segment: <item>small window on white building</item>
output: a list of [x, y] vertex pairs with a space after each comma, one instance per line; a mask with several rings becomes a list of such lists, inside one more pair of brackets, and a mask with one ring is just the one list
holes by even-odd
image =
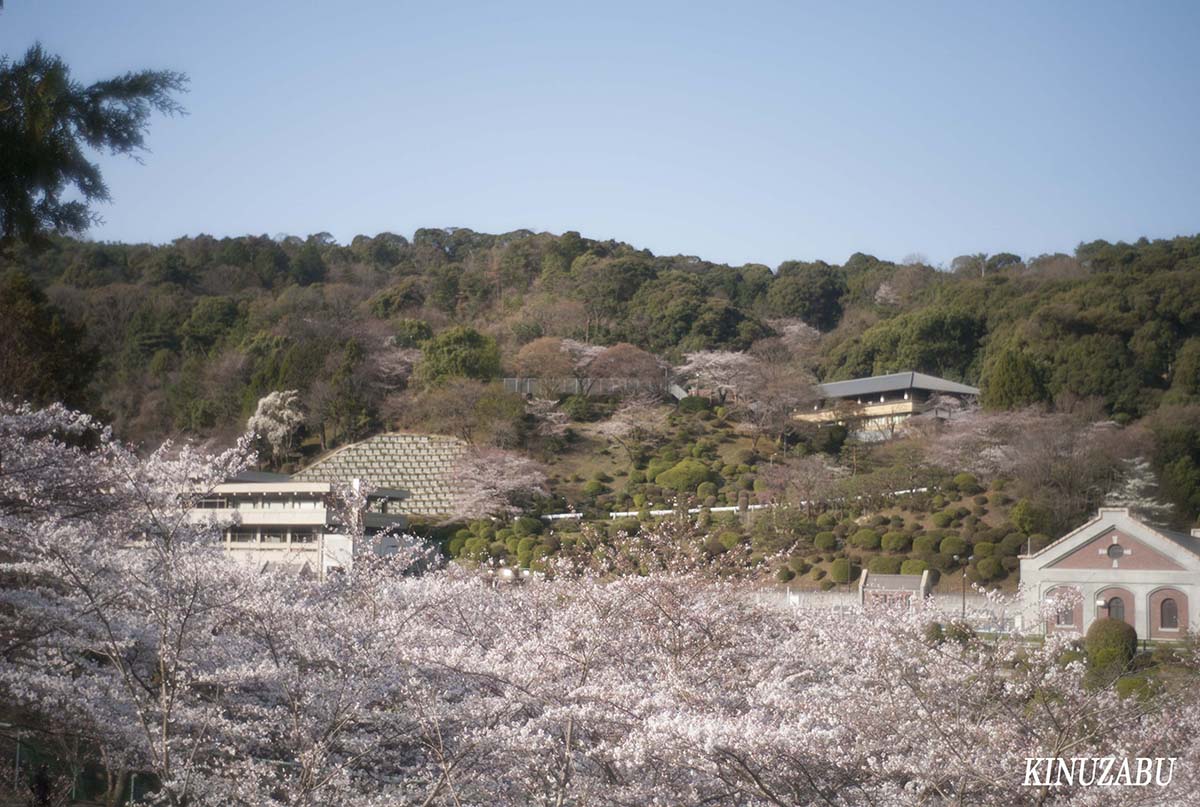
[[1056, 626], [1070, 626], [1074, 625], [1074, 608], [1066, 608], [1056, 612]]

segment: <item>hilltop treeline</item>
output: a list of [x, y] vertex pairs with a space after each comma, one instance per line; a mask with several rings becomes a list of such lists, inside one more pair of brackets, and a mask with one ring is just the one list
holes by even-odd
[[417, 348], [424, 338], [464, 324], [496, 342], [503, 370], [521, 346], [545, 335], [605, 344], [628, 342], [672, 360], [699, 349], [743, 350], [773, 332], [772, 321], [797, 318], [823, 332], [812, 370], [826, 381], [911, 368], [982, 385], [987, 405], [1004, 408], [1071, 398], [1098, 398], [1117, 419], [1139, 418], [1167, 403], [1189, 403], [1200, 397], [1200, 236], [1129, 244], [1083, 243], [1074, 253], [1024, 259], [1012, 254], [962, 256], [943, 272], [916, 259], [897, 264], [856, 253], [843, 264], [789, 261], [773, 269], [763, 265], [727, 266], [688, 256], [657, 256], [616, 241], [521, 231], [492, 236], [463, 229], [421, 229], [411, 239], [387, 233], [339, 244], [326, 234], [298, 237], [183, 238], [166, 245], [99, 243], [57, 238], [41, 249], [11, 248], [0, 261], [4, 281], [0, 313], [11, 327], [2, 339], [4, 391], [43, 400], [59, 398], [100, 411], [134, 440], [180, 431], [203, 434], [244, 421], [262, 395], [274, 389], [318, 390], [348, 435], [378, 424], [380, 399], [399, 385], [396, 348]]

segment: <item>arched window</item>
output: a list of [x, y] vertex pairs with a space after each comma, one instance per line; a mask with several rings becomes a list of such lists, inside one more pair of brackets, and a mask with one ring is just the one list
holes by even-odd
[[1172, 598], [1165, 598], [1160, 605], [1160, 627], [1166, 629], [1177, 629], [1179, 626], [1179, 619], [1178, 606], [1176, 600]]
[[1120, 597], [1112, 597], [1107, 604], [1108, 618], [1123, 621], [1125, 620], [1125, 607], [1123, 601]]

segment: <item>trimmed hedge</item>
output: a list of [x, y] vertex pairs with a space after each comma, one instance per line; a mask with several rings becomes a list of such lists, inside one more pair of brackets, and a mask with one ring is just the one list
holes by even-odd
[[907, 552], [911, 543], [911, 538], [907, 533], [893, 531], [885, 534], [881, 540], [882, 549], [888, 552], [898, 553]]
[[931, 553], [937, 551], [939, 538], [934, 535], [927, 534], [916, 537], [913, 541], [912, 546], [913, 551], [919, 554]]
[[872, 558], [868, 565], [868, 570], [873, 574], [896, 574], [900, 572], [902, 564], [900, 558], [884, 555], [879, 555]]
[[941, 554], [950, 556], [957, 555], [961, 557], [965, 556], [967, 547], [966, 543], [962, 538], [955, 536], [948, 536], [942, 540], [939, 549]]
[[907, 575], [919, 575], [925, 572], [929, 567], [927, 562], [921, 559], [911, 558], [903, 561], [900, 567], [900, 573]]
[[1109, 618], [1101, 618], [1095, 620], [1089, 628], [1085, 638], [1085, 646], [1090, 667], [1097, 668], [1126, 667], [1137, 652], [1137, 635], [1135, 629], [1123, 621]]
[[880, 537], [877, 532], [871, 529], [860, 529], [855, 533], [851, 539], [852, 545], [861, 549], [870, 550], [879, 550], [881, 543]]
[[1002, 564], [997, 558], [988, 556], [981, 559], [976, 565], [976, 572], [979, 579], [986, 581], [990, 581], [1004, 576], [1005, 570]]
[[687, 458], [680, 461], [670, 468], [655, 477], [655, 484], [680, 492], [689, 492], [695, 490], [702, 483], [711, 480], [712, 472], [705, 463], [695, 459]]
[[845, 558], [840, 558], [833, 561], [830, 567], [830, 579], [837, 584], [843, 584], [847, 583], [852, 579], [853, 567], [849, 560]]
[[818, 550], [826, 551], [835, 549], [837, 545], [837, 540], [833, 532], [823, 531], [817, 533], [813, 540], [814, 545]]

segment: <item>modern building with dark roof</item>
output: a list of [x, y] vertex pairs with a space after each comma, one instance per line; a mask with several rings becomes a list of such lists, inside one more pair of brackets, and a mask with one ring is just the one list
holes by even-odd
[[899, 424], [909, 417], [927, 412], [949, 418], [953, 411], [974, 400], [980, 393], [979, 388], [922, 373], [909, 371], [877, 376], [818, 384], [820, 399], [807, 411], [797, 412], [796, 420], [819, 424], [840, 423], [854, 428], [856, 438], [877, 440], [891, 438]]

